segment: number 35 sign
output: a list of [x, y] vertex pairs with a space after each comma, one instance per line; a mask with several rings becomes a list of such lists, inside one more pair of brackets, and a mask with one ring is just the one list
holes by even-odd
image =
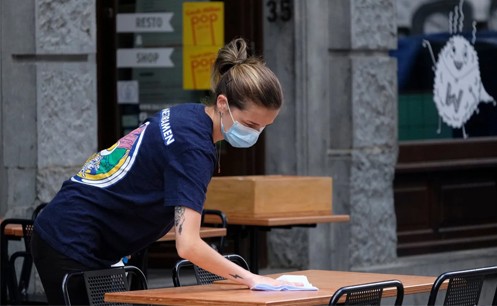
[[290, 21], [292, 17], [292, 5], [291, 0], [268, 0], [266, 3], [266, 7], [268, 8], [267, 19], [270, 22], [276, 22], [280, 20], [284, 22]]

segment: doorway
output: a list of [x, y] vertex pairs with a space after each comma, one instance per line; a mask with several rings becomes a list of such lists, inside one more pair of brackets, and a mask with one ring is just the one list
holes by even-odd
[[[204, 96], [209, 94], [205, 91], [185, 91], [171, 79], [167, 80], [168, 71], [159, 71], [151, 69], [134, 70], [117, 68], [117, 50], [124, 47], [131, 48], [140, 43], [142, 47], [148, 44], [161, 47], [177, 47], [179, 35], [167, 37], [156, 36], [152, 39], [143, 36], [138, 40], [134, 33], [119, 33], [116, 24], [117, 14], [144, 11], [168, 12], [168, 10], [178, 10], [186, 0], [97, 0], [97, 81], [98, 103], [98, 142], [99, 150], [110, 147], [129, 130], [139, 124], [144, 118], [143, 113], [158, 111], [169, 103], [168, 97], [175, 97], [175, 101], [199, 101]], [[263, 44], [262, 0], [224, 0], [224, 37], [226, 42], [238, 37], [242, 37], [249, 41], [251, 52], [262, 56]], [[248, 149], [240, 149], [234, 148], [224, 142], [217, 144], [220, 151], [220, 161], [221, 171], [214, 176], [261, 175], [265, 173], [265, 160], [264, 131], [256, 145]], [[138, 103], [123, 103], [118, 98], [118, 82], [144, 81], [147, 77], [149, 94], [140, 92]], [[149, 265], [171, 266], [178, 258], [173, 244], [161, 244], [150, 248], [149, 257]], [[267, 262], [267, 256], [262, 246], [259, 263], [264, 266]], [[260, 236], [261, 245], [266, 243], [265, 234]], [[245, 252], [249, 245], [244, 243], [239, 247]], [[172, 23], [181, 26], [180, 22], [171, 19]]]

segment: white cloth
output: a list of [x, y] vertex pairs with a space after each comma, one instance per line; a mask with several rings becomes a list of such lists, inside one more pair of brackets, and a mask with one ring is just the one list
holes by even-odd
[[303, 286], [288, 285], [274, 286], [267, 284], [258, 284], [252, 287], [251, 290], [270, 291], [317, 291], [319, 288], [315, 287], [310, 283], [305, 275], [283, 275], [279, 277], [278, 276], [277, 280], [303, 284]]

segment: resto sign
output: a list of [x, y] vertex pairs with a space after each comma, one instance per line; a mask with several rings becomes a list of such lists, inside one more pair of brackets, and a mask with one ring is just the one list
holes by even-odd
[[132, 33], [145, 32], [173, 32], [174, 30], [170, 23], [173, 13], [127, 13], [125, 14], [117, 14], [116, 23], [116, 29], [118, 33], [123, 33], [128, 32]]

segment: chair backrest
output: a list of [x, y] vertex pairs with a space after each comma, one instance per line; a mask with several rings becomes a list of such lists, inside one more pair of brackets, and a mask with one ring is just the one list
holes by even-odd
[[[397, 280], [389, 280], [385, 281], [346, 286], [339, 289], [334, 293], [330, 300], [329, 305], [380, 305], [383, 297], [383, 289], [396, 288], [396, 297], [394, 305], [402, 305], [404, 294], [404, 288], [402, 283]], [[345, 301], [340, 302], [343, 296], [345, 296]]]
[[32, 220], [35, 220], [36, 218], [42, 211], [46, 206], [49, 203], [40, 203], [34, 210], [32, 214]]
[[[497, 276], [497, 266], [492, 266], [488, 267], [485, 267], [473, 269], [461, 270], [446, 272], [439, 275], [435, 281], [430, 292], [428, 301], [428, 305], [435, 305], [436, 300], [442, 284], [448, 280], [447, 288], [445, 291], [445, 297], [443, 305], [477, 305], [479, 301], [483, 285], [486, 278]], [[494, 297], [493, 306], [497, 302], [496, 297]]]
[[[141, 283], [140, 289], [147, 289], [148, 287], [145, 275], [143, 273], [140, 269], [134, 266], [125, 266], [123, 267], [111, 268], [98, 270], [84, 271], [69, 273], [65, 275], [62, 283], [62, 287], [64, 298], [66, 305], [71, 305], [69, 283], [74, 277], [83, 277], [85, 284], [89, 302], [89, 305], [115, 305], [113, 304], [104, 302], [104, 294], [107, 292], [113, 292], [130, 291], [130, 280], [134, 281], [135, 277]], [[127, 305], [125, 304], [119, 303], [118, 305]]]
[[[203, 225], [214, 226], [223, 228], [227, 228], [227, 218], [225, 214], [221, 210], [211, 209], [204, 209], [202, 212], [201, 220], [201, 224]], [[221, 236], [218, 243], [210, 243], [211, 247], [212, 247], [222, 254], [224, 251], [225, 241], [225, 237]], [[213, 216], [213, 218], [219, 219], [212, 223], [212, 218], [206, 221], [205, 218], [207, 216]]]
[[[196, 280], [198, 285], [202, 285], [209, 284], [215, 281], [224, 279], [224, 278], [203, 269], [195, 265], [189, 261], [184, 259], [177, 262], [173, 268], [172, 274], [174, 287], [178, 287], [182, 286], [181, 282], [182, 278], [182, 271], [187, 269], [191, 271], [193, 269]], [[249, 266], [245, 259], [241, 256], [237, 254], [225, 254], [224, 257], [229, 260], [248, 270], [249, 270]]]

